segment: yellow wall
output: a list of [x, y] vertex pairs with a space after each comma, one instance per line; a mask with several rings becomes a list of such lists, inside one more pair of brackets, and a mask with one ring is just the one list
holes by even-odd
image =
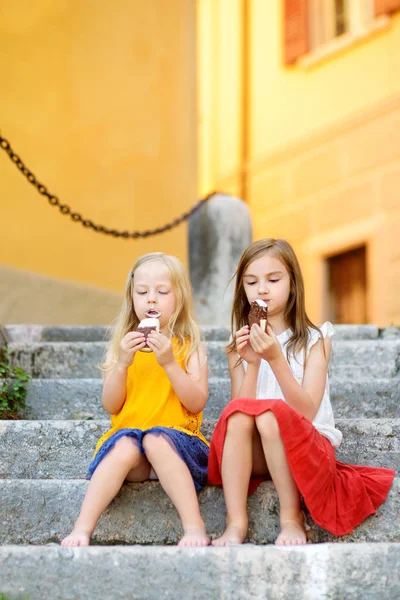
[[248, 0], [197, 0], [197, 50], [198, 96], [198, 174], [200, 196], [216, 189], [241, 196], [241, 170], [243, 146], [242, 130], [243, 106], [243, 71], [242, 58], [244, 50], [243, 41], [243, 25], [244, 3]]
[[400, 34], [400, 13], [393, 15], [381, 30], [311, 66], [284, 66], [282, 52], [283, 0], [198, 0], [199, 103], [201, 120], [199, 128], [200, 190], [225, 189], [242, 196], [248, 204], [252, 218], [254, 240], [269, 236], [286, 238], [293, 244], [302, 264], [308, 297], [308, 308], [311, 318], [320, 323], [326, 317], [327, 295], [326, 258], [362, 244], [367, 246], [368, 320], [381, 326], [400, 322], [400, 306], [397, 293], [400, 288], [400, 257], [397, 250], [400, 233], [400, 201], [396, 190], [400, 189]]
[[[340, 52], [310, 68], [284, 67], [282, 56], [282, 0], [197, 0], [198, 74], [199, 191], [204, 193], [218, 186], [239, 191], [241, 170], [258, 166], [258, 162], [269, 158], [271, 153], [307, 136], [320, 131], [347, 117], [400, 92], [400, 14], [393, 16], [389, 27]], [[243, 164], [243, 143], [247, 150]], [[247, 104], [244, 114], [243, 101], [246, 96]], [[247, 79], [242, 75], [245, 68]], [[248, 44], [243, 43], [246, 35]]]
[[[69, 2], [65, 0], [2, 2], [0, 13], [1, 131], [37, 177], [63, 202], [94, 222], [116, 229], [143, 230], [163, 225], [185, 211], [197, 201], [196, 150], [195, 0], [130, 0]], [[0, 257], [5, 265], [120, 292], [133, 259], [144, 252], [160, 250], [177, 255], [186, 263], [187, 245], [186, 224], [167, 233], [141, 241], [124, 241], [93, 233], [63, 216], [34, 190], [1, 150], [0, 155], [0, 212], [1, 218]]]
[[395, 15], [392, 19], [390, 28], [372, 36], [359, 43], [308, 69], [296, 66], [284, 68], [282, 57], [282, 1], [250, 0], [252, 73], [251, 78], [251, 111], [249, 115], [251, 131], [251, 157], [255, 159], [283, 145], [327, 127], [353, 113], [363, 110], [400, 91], [400, 15]]

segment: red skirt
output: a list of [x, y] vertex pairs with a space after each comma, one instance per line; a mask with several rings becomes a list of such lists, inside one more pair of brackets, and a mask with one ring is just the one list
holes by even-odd
[[[336, 459], [334, 449], [330, 441], [318, 432], [311, 422], [282, 400], [259, 400], [238, 398], [230, 402], [222, 413], [211, 440], [208, 470], [208, 483], [212, 485], [222, 485], [221, 468], [223, 451], [228, 419], [233, 413], [240, 412], [253, 416], [257, 416], [269, 410], [273, 412], [277, 420], [287, 459], [293, 477], [313, 520], [320, 526], [338, 537], [349, 533], [369, 516], [373, 515], [386, 498], [395, 477], [395, 471], [391, 469], [343, 464]], [[265, 478], [261, 477], [251, 477], [248, 494], [252, 494]]]

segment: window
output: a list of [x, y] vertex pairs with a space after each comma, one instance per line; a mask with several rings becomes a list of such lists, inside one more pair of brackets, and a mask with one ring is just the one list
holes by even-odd
[[338, 49], [368, 35], [372, 32], [381, 29], [387, 22], [387, 17], [382, 16], [400, 10], [400, 0], [282, 0], [284, 4], [284, 55], [286, 64], [293, 64], [300, 57], [306, 54], [315, 54], [333, 45], [333, 49]]
[[313, 50], [346, 33], [356, 34], [367, 29], [374, 19], [374, 9], [373, 0], [309, 0], [308, 5], [309, 33], [309, 50]]

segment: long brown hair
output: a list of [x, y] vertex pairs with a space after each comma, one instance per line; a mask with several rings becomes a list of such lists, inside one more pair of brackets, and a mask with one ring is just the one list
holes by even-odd
[[282, 239], [266, 238], [252, 243], [241, 256], [237, 270], [234, 276], [236, 279], [231, 321], [232, 341], [227, 347], [228, 353], [236, 348], [235, 337], [235, 332], [248, 323], [249, 303], [244, 289], [243, 278], [248, 266], [257, 259], [264, 255], [268, 254], [278, 259], [285, 265], [290, 277], [290, 292], [284, 315], [285, 321], [292, 331], [286, 346], [287, 358], [291, 355], [295, 356], [301, 352], [305, 352], [309, 338], [309, 327], [316, 330], [322, 335], [319, 328], [311, 322], [306, 313], [305, 306], [305, 296], [303, 276], [296, 256], [290, 244]]
[[111, 369], [117, 360], [121, 340], [127, 333], [136, 329], [139, 324], [139, 320], [134, 310], [133, 301], [134, 275], [136, 269], [143, 265], [155, 262], [162, 262], [168, 269], [171, 276], [172, 288], [176, 298], [176, 308], [168, 323], [168, 330], [170, 335], [178, 338], [180, 348], [176, 356], [178, 358], [185, 353], [185, 367], [189, 358], [199, 347], [201, 340], [200, 329], [194, 314], [192, 291], [189, 278], [183, 265], [177, 257], [159, 252], [154, 252], [142, 256], [135, 261], [129, 274], [126, 282], [124, 299], [120, 313], [115, 321], [112, 336], [108, 345], [104, 363], [99, 367], [104, 371]]

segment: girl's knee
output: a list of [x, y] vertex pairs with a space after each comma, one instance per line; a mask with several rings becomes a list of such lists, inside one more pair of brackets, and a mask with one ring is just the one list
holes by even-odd
[[117, 441], [111, 451], [113, 455], [120, 461], [125, 461], [130, 463], [134, 463], [139, 460], [140, 456], [140, 451], [136, 440], [128, 436], [124, 436]]
[[280, 439], [280, 431], [278, 422], [273, 412], [271, 411], [266, 411], [266, 412], [256, 417], [256, 427], [259, 432], [261, 437], [271, 439]]
[[231, 415], [228, 420], [227, 427], [227, 432], [230, 433], [244, 433], [242, 432], [252, 433], [254, 429], [255, 421], [254, 417], [240, 412], [236, 412]]
[[170, 444], [166, 441], [162, 435], [148, 433], [143, 437], [142, 442], [143, 447], [145, 448], [146, 454], [156, 452], [165, 451], [166, 447], [170, 447]]

